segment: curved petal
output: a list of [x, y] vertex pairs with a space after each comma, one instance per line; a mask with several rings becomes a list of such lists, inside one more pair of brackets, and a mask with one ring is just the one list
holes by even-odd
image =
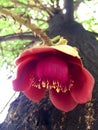
[[69, 55], [65, 53], [58, 50], [53, 50], [56, 52], [51, 55], [53, 55], [57, 57], [59, 57], [64, 61], [67, 63], [71, 64], [75, 64], [81, 66], [82, 66], [82, 62], [80, 58], [72, 56], [73, 55]]
[[75, 71], [75, 73], [77, 73], [75, 84], [71, 89], [71, 94], [73, 98], [76, 102], [81, 104], [86, 102], [90, 100], [91, 100], [92, 96], [92, 93], [94, 85], [94, 79], [92, 75], [84, 68], [82, 68], [79, 73], [79, 70]]
[[[19, 55], [19, 56], [16, 60], [15, 62], [16, 64], [17, 65], [27, 59], [30, 58], [33, 60], [38, 59], [41, 57], [41, 54], [44, 55], [47, 53], [51, 52], [52, 55], [52, 52], [54, 56], [54, 54], [58, 56], [56, 57], [60, 56], [64, 61], [65, 59], [65, 62], [70, 62], [75, 64], [82, 65], [82, 63], [77, 51], [75, 50], [77, 49], [73, 49], [75, 48], [68, 45], [64, 46], [66, 45], [58, 45], [56, 46], [43, 46], [35, 47], [28, 49], [27, 49]], [[68, 51], [69, 50], [71, 51]]]
[[58, 94], [55, 90], [51, 89], [53, 90], [50, 90], [50, 98], [55, 107], [63, 111], [67, 112], [73, 110], [77, 105], [77, 104], [73, 99], [71, 96], [69, 91], [65, 93], [59, 92]]
[[35, 62], [28, 60], [28, 62], [26, 61], [21, 63], [17, 68], [16, 74], [16, 78], [12, 81], [13, 87], [14, 90], [17, 91], [24, 91], [30, 87], [32, 83], [34, 71], [35, 66], [36, 62]]
[[79, 55], [76, 47], [72, 47], [72, 46], [65, 44], [67, 45], [61, 45], [51, 46], [54, 48], [57, 50], [58, 50], [66, 54], [71, 55], [71, 56], [80, 58], [80, 56]]
[[55, 80], [53, 81], [58, 81], [62, 83], [62, 84], [67, 82], [68, 78], [68, 67], [66, 63], [61, 59], [55, 56], [49, 56], [46, 58], [44, 58], [40, 60], [36, 67], [36, 74], [40, 80], [40, 78], [43, 79], [48, 79], [51, 81]]
[[32, 86], [29, 88], [29, 89], [23, 92], [29, 99], [35, 102], [39, 102], [44, 96], [46, 92], [46, 89], [43, 88], [39, 89]]
[[27, 59], [30, 58], [33, 60], [34, 60], [40, 57], [40, 55], [46, 52], [48, 53], [49, 52], [53, 51], [54, 49], [50, 47], [46, 46], [41, 46], [39, 47], [35, 47], [28, 49], [27, 49], [19, 55], [19, 56], [16, 60], [15, 62], [16, 64], [17, 65]]
[[28, 62], [30, 60], [34, 61], [38, 59], [38, 56], [32, 55], [33, 56], [28, 56], [28, 55], [24, 57], [20, 57], [19, 55], [19, 57], [15, 59], [15, 63], [17, 66], [23, 62], [27, 62], [26, 61]]

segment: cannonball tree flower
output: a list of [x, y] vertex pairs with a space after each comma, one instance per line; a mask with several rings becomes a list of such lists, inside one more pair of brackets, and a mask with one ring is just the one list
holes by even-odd
[[70, 111], [75, 108], [78, 104], [82, 104], [87, 102], [88, 101], [92, 98], [92, 92], [94, 85], [94, 79], [92, 75], [85, 69], [80, 58], [78, 54], [78, 52], [75, 48], [68, 45], [58, 45], [54, 46], [43, 46], [35, 47], [25, 50], [16, 60], [16, 67], [17, 65], [16, 72], [16, 76], [14, 80], [12, 81], [13, 85], [13, 89], [16, 91], [20, 91], [24, 93], [28, 98], [35, 102], [39, 102], [45, 95], [45, 94], [48, 90], [51, 102], [53, 103], [55, 107], [61, 110], [66, 112]]

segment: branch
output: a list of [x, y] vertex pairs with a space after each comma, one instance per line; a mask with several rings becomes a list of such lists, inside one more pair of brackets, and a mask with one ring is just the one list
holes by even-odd
[[24, 32], [26, 33], [13, 34], [8, 35], [4, 36], [0, 36], [0, 42], [14, 40], [18, 40], [16, 39], [23, 40], [29, 40], [40, 41], [38, 37], [36, 37], [31, 33], [33, 32]]
[[21, 5], [26, 7], [29, 8], [34, 9], [32, 8], [37, 8], [37, 9], [46, 11], [50, 16], [54, 16], [53, 15], [51, 8], [47, 7], [43, 6], [45, 5], [39, 4], [38, 0], [36, 3], [37, 4], [25, 4], [25, 3], [14, 0], [12, 0], [15, 4], [16, 5]]
[[51, 45], [51, 41], [48, 36], [47, 36], [45, 32], [44, 32], [40, 29], [34, 24], [30, 23], [30, 21], [26, 19], [24, 19], [24, 18], [19, 16], [19, 15], [16, 14], [11, 12], [11, 11], [8, 10], [3, 8], [0, 6], [0, 12], [5, 15], [8, 16], [12, 17], [15, 21], [19, 22], [20, 24], [25, 26], [31, 30], [33, 30], [31, 31], [37, 35], [37, 36], [41, 38], [41, 39], [45, 45], [49, 45], [50, 46]]

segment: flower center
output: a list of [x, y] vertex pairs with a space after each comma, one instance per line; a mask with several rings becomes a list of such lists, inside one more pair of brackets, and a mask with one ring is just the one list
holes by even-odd
[[55, 89], [56, 91], [57, 92], [61, 92], [59, 91], [65, 92], [69, 90], [70, 90], [70, 89], [73, 85], [73, 80], [70, 80], [69, 75], [68, 65], [67, 65], [65, 61], [57, 57], [53, 56], [49, 57], [48, 57], [40, 60], [37, 65], [36, 67], [35, 74], [32, 85], [39, 89], [43, 88], [50, 89]]

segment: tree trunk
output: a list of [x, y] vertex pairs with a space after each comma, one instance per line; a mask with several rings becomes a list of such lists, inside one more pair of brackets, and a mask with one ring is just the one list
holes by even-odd
[[74, 110], [67, 113], [60, 111], [53, 106], [48, 96], [48, 93], [42, 101], [38, 103], [35, 103], [26, 98], [22, 93], [19, 96], [10, 106], [8, 113], [8, 114], [5, 120], [0, 126], [0, 130], [98, 130], [98, 42], [92, 34], [87, 31], [78, 23], [74, 21], [73, 20], [69, 22], [65, 20], [65, 19], [61, 13], [59, 13], [54, 16], [51, 20], [49, 29], [47, 30], [47, 34], [51, 37], [53, 37], [57, 35], [60, 35], [67, 39], [69, 44], [78, 48], [79, 49], [79, 53], [83, 61], [85, 67], [91, 72], [95, 79], [96, 83], [95, 82], [95, 87], [93, 93], [93, 97], [91, 101], [87, 103], [82, 105], [78, 105]]

